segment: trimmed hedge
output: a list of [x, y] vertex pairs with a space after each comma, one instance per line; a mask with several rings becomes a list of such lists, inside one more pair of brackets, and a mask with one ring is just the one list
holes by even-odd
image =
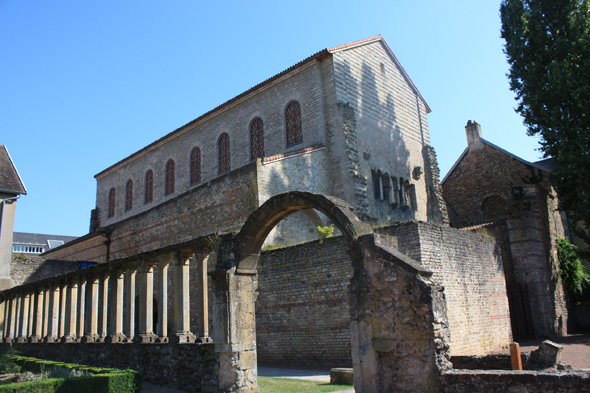
[[142, 378], [141, 373], [133, 370], [123, 370], [111, 368], [104, 368], [90, 367], [76, 364], [51, 361], [29, 357], [10, 355], [6, 355], [13, 358], [16, 364], [20, 366], [22, 371], [29, 371], [34, 373], [38, 373], [51, 370], [56, 367], [80, 370], [94, 374], [95, 375], [85, 377], [65, 378], [54, 378], [37, 381], [0, 385], [0, 393], [69, 393], [73, 392], [96, 393], [134, 393], [141, 390], [142, 382]]

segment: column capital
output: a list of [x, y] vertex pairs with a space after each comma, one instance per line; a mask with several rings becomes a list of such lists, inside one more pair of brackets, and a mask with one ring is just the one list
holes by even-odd
[[172, 253], [173, 263], [174, 266], [189, 266], [190, 264], [190, 260], [192, 256], [192, 252], [191, 251], [183, 250], [179, 250]]
[[169, 254], [164, 254], [158, 255], [155, 259], [156, 262], [158, 266], [166, 265], [174, 262], [174, 260], [173, 253]]

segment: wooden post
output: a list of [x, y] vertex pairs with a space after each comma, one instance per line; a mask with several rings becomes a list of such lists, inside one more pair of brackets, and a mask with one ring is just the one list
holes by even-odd
[[512, 370], [522, 370], [522, 364], [519, 343], [513, 342], [515, 343], [510, 343], [510, 351]]

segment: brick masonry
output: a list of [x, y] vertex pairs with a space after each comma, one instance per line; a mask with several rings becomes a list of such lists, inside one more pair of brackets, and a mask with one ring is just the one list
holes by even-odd
[[[519, 159], [473, 134], [469, 134], [471, 128], [480, 126], [468, 123], [467, 134], [476, 136], [443, 182], [444, 198], [455, 213], [454, 226], [480, 231], [485, 227], [499, 240], [509, 292], [516, 294], [511, 299], [512, 326], [513, 334], [518, 338], [563, 336], [567, 333], [567, 310], [564, 292], [559, 276], [556, 239], [565, 237], [567, 222], [563, 221], [559, 211], [556, 191], [550, 184], [547, 171], [541, 170], [535, 165]], [[527, 293], [520, 302], [520, 293]]]
[[78, 262], [55, 260], [46, 260], [35, 257], [19, 257], [18, 254], [13, 254], [11, 261], [11, 282], [12, 286], [16, 286], [29, 283], [46, 278], [63, 274], [72, 271], [77, 270], [79, 266]]
[[[305, 363], [310, 361], [340, 365], [349, 363], [350, 333], [348, 325], [350, 318], [346, 296], [352, 271], [352, 263], [346, 251], [348, 247], [342, 236], [324, 240], [323, 245], [317, 241], [263, 253], [260, 260], [259, 273], [259, 295], [257, 305], [257, 337], [259, 357], [262, 361]], [[432, 280], [444, 287], [451, 338], [451, 354], [456, 355], [464, 354], [477, 355], [486, 354], [505, 346], [511, 341], [509, 312], [503, 271], [498, 247], [494, 239], [468, 232], [425, 223], [406, 223], [378, 230], [397, 237], [399, 250], [434, 272]]]

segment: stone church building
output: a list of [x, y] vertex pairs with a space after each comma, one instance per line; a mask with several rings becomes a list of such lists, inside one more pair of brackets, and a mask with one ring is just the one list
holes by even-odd
[[558, 209], [558, 196], [548, 177], [552, 169], [550, 159], [533, 162], [526, 161], [491, 143], [483, 138], [481, 127], [477, 122], [469, 121], [465, 127], [468, 146], [442, 181], [444, 197], [449, 206], [448, 210], [454, 227], [478, 231], [487, 231], [497, 239], [500, 246], [505, 273], [510, 306], [512, 329], [515, 338], [552, 337], [567, 335], [568, 315], [564, 290], [560, 279], [556, 239], [565, 238], [571, 241], [566, 214]]
[[[97, 174], [96, 208], [91, 213], [90, 233], [42, 255], [46, 260], [106, 262], [159, 252], [204, 236], [214, 242], [217, 234], [237, 233], [251, 213], [274, 196], [295, 190], [333, 196], [348, 203], [355, 215], [394, 236], [399, 250], [433, 272], [433, 279], [444, 286], [454, 353], [483, 354], [506, 345], [512, 340], [502, 265], [495, 241], [472, 233], [449, 228], [446, 205], [443, 201], [435, 152], [431, 145], [427, 119], [428, 105], [382, 36], [378, 36], [320, 51], [215, 108]], [[347, 291], [353, 269], [341, 236], [320, 243], [316, 227], [333, 223], [319, 211], [307, 209], [290, 214], [273, 229], [266, 241], [268, 248], [284, 247], [261, 255], [256, 320], [259, 359], [307, 362], [311, 359], [344, 364], [350, 362], [350, 336]], [[154, 315], [159, 310], [157, 288], [154, 292]], [[198, 325], [197, 316], [190, 313], [191, 329]], [[197, 276], [196, 267], [190, 264], [191, 280]], [[168, 276], [168, 288], [174, 288], [174, 277]], [[190, 298], [191, 310], [198, 308], [196, 299]], [[154, 288], [163, 287], [155, 275]], [[175, 323], [169, 314], [169, 326]]]

